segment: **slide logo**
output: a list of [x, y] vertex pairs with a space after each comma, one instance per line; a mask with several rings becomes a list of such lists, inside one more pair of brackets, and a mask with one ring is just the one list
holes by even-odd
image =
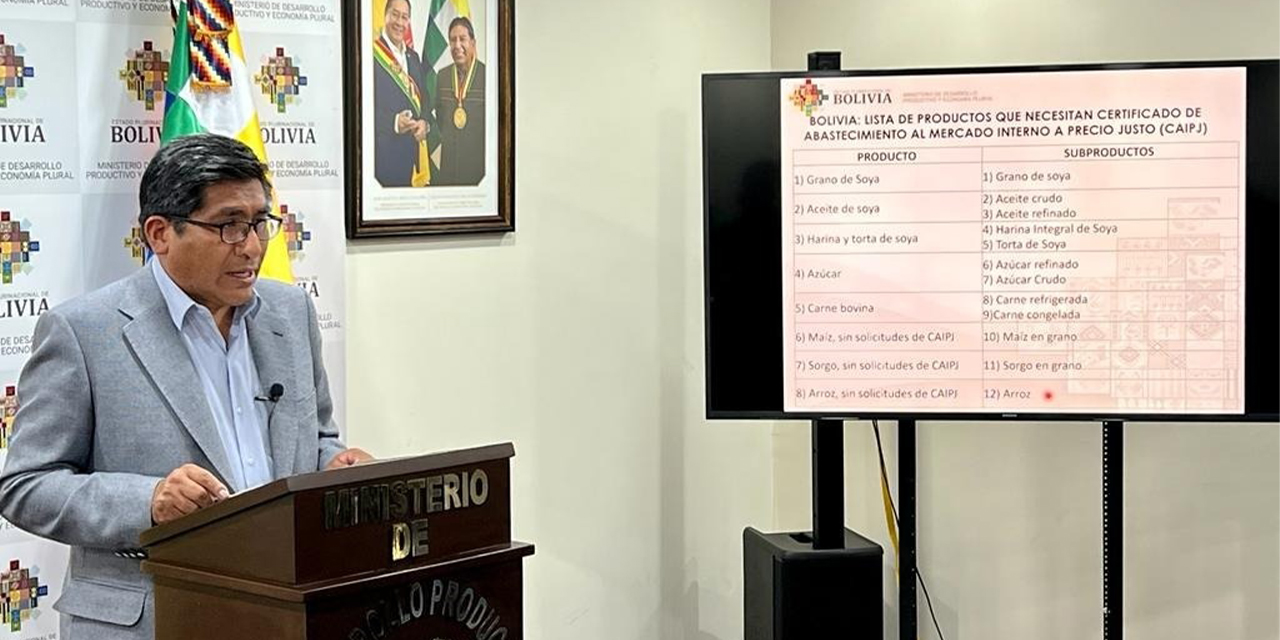
[[791, 103], [807, 117], [812, 116], [817, 111], [818, 107], [827, 102], [830, 96], [819, 88], [811, 79], [806, 79], [804, 84], [797, 87], [790, 96]]
[[25, 97], [25, 91], [21, 91], [26, 79], [34, 77], [35, 73], [34, 67], [26, 66], [24, 56], [18, 54], [24, 50], [21, 46], [7, 43], [5, 35], [0, 32], [0, 89], [0, 108], [7, 108], [10, 101], [19, 98]]
[[13, 560], [9, 563], [8, 571], [0, 573], [0, 615], [9, 626], [11, 632], [16, 633], [22, 631], [22, 624], [30, 619], [33, 613], [38, 614], [39, 598], [48, 596], [48, 586], [39, 584], [38, 569], [23, 569], [19, 560]]
[[277, 113], [285, 113], [288, 105], [293, 103], [299, 94], [300, 88], [307, 85], [307, 78], [302, 75], [292, 56], [286, 56], [284, 47], [276, 47], [274, 56], [264, 56], [265, 62], [253, 79], [258, 83], [263, 94], [269, 98], [276, 107]]
[[169, 63], [163, 59], [163, 52], [154, 49], [152, 41], [145, 40], [141, 49], [135, 50], [131, 57], [126, 58], [125, 67], [119, 70], [119, 76], [136, 101], [143, 102], [147, 111], [154, 111], [158, 102], [163, 105], [164, 92], [169, 70]]

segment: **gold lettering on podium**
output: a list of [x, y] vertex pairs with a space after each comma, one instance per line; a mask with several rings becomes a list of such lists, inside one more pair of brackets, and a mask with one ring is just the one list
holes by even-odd
[[392, 536], [391, 549], [393, 562], [403, 560], [412, 557], [419, 557], [429, 553], [429, 539], [428, 520], [424, 517], [408, 523], [393, 523], [392, 528]]
[[324, 530], [336, 530], [364, 524], [383, 523], [402, 520], [444, 511], [481, 506], [487, 502], [490, 486], [487, 474], [482, 468], [468, 472], [448, 473], [385, 483], [343, 488], [326, 492], [323, 501]]

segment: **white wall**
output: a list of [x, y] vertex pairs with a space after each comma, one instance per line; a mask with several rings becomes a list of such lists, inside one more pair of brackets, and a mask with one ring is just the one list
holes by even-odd
[[350, 441], [385, 457], [509, 440], [514, 442], [514, 528], [517, 538], [537, 543], [537, 553], [526, 562], [526, 637], [536, 640], [604, 639], [728, 640], [741, 637], [741, 528], [772, 525], [770, 425], [704, 422], [701, 245], [700, 74], [705, 70], [753, 70], [769, 66], [769, 9], [767, 0], [623, 3], [541, 0], [517, 5], [517, 233], [502, 240], [476, 237], [349, 244], [348, 417]]
[[[1100, 427], [1088, 424], [923, 424], [918, 434], [919, 556], [946, 639], [994, 640], [1031, 638], [1072, 640], [1101, 637]], [[1280, 639], [1280, 429], [1275, 425], [1140, 424], [1127, 427], [1125, 448], [1124, 599], [1126, 638], [1131, 640]], [[777, 70], [803, 68], [807, 50], [842, 49], [846, 68], [1280, 57], [1280, 4], [1272, 0], [1197, 1], [1023, 0], [948, 1], [944, 0], [774, 0], [772, 7], [772, 63]], [[887, 545], [870, 426], [853, 422], [846, 429], [848, 516], [849, 526]], [[775, 511], [781, 528], [805, 528], [809, 519], [808, 428], [780, 428], [775, 454]], [[886, 577], [886, 637], [896, 638], [897, 600], [892, 578]], [[936, 638], [921, 598], [920, 638]], [[893, 427], [882, 425], [895, 484]]]

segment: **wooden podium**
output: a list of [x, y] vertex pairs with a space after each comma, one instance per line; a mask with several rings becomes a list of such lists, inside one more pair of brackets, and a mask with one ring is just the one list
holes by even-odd
[[140, 539], [149, 556], [141, 567], [155, 578], [156, 640], [380, 640], [384, 639], [515, 640], [522, 638], [522, 559], [534, 553], [533, 545], [511, 541], [509, 459], [515, 454], [511, 443], [386, 461], [280, 479], [178, 520], [146, 530]]

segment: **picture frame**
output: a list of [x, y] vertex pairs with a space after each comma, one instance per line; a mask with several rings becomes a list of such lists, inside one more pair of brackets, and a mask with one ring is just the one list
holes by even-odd
[[354, 0], [342, 3], [344, 178], [346, 233], [348, 239], [468, 233], [514, 232], [515, 104], [514, 0]]

